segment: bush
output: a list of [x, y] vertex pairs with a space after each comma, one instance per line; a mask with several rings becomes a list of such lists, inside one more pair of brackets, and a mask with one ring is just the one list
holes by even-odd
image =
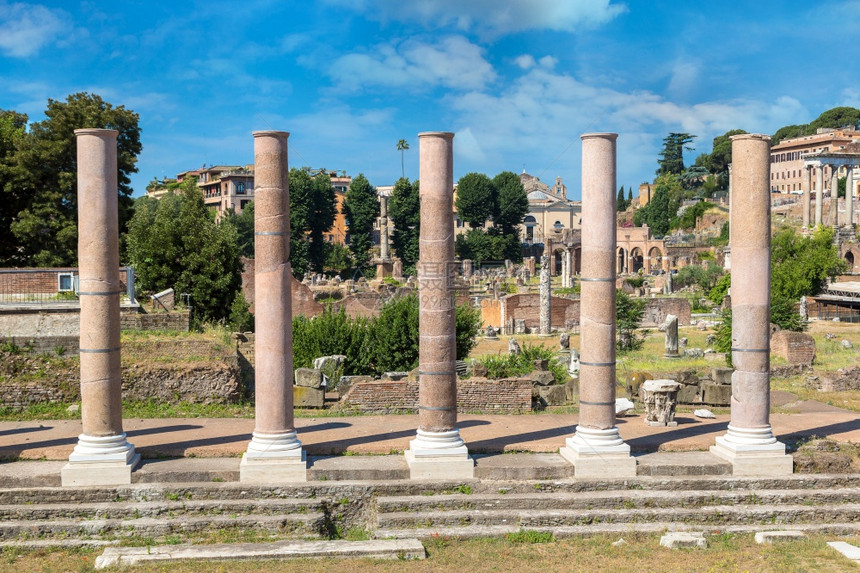
[[242, 290], [237, 292], [231, 307], [229, 319], [230, 328], [236, 332], [246, 332], [254, 330], [254, 317], [249, 310], [249, 305]]
[[525, 343], [519, 355], [509, 354], [486, 355], [478, 359], [480, 363], [487, 367], [487, 378], [496, 379], [522, 376], [534, 371], [534, 360], [548, 360], [548, 370], [553, 373], [556, 382], [564, 382], [568, 376], [567, 366], [559, 361], [555, 353], [552, 349], [536, 345], [532, 345]]
[[641, 348], [644, 343], [644, 337], [637, 334], [637, 330], [644, 314], [645, 302], [646, 301], [632, 298], [621, 291], [617, 291], [616, 302], [616, 319], [617, 339], [616, 344], [617, 350], [624, 352]]

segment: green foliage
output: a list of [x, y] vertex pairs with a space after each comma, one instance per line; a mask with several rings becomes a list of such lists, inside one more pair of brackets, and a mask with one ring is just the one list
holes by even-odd
[[673, 174], [680, 175], [684, 170], [683, 151], [694, 149], [686, 146], [697, 136], [686, 133], [676, 133], [672, 132], [663, 141], [663, 148], [660, 154], [656, 175]]
[[651, 228], [653, 234], [658, 237], [666, 235], [670, 228], [670, 221], [675, 218], [684, 192], [679, 177], [671, 174], [659, 175], [655, 183], [655, 190], [651, 200], [645, 207], [636, 211], [633, 221], [636, 226], [647, 225]]
[[482, 356], [477, 360], [487, 368], [487, 377], [491, 379], [498, 379], [522, 376], [534, 371], [534, 360], [546, 360], [548, 364], [548, 370], [553, 373], [554, 378], [557, 383], [563, 382], [568, 378], [567, 367], [559, 361], [555, 353], [552, 349], [542, 346], [524, 343], [519, 354], [493, 354]]
[[455, 203], [459, 218], [466, 222], [474, 229], [484, 226], [496, 210], [495, 199], [496, 194], [492, 180], [485, 174], [471, 172], [460, 178], [458, 182]]
[[376, 190], [369, 182], [363, 174], [359, 174], [351, 183], [346, 193], [342, 208], [347, 220], [350, 237], [349, 247], [352, 252], [356, 267], [364, 268], [370, 259], [370, 250], [372, 246], [371, 234], [374, 222], [379, 213], [379, 204]]
[[254, 317], [249, 310], [249, 305], [243, 293], [240, 289], [235, 297], [231, 306], [230, 313], [228, 321], [231, 329], [236, 332], [245, 332], [254, 331]]
[[819, 227], [810, 237], [802, 237], [790, 228], [782, 228], [773, 236], [771, 251], [771, 289], [773, 295], [795, 301], [802, 296], [812, 296], [820, 292], [829, 276], [834, 276], [844, 271], [846, 267], [845, 261], [841, 259], [833, 243], [833, 230], [829, 227]]
[[347, 278], [346, 273], [353, 267], [353, 262], [350, 250], [345, 246], [341, 244], [332, 242], [326, 244], [326, 256], [323, 268], [323, 272], [335, 275], [341, 275], [342, 278]]
[[860, 110], [852, 107], [838, 107], [825, 111], [809, 124], [795, 125], [789, 125], [781, 128], [772, 136], [772, 144], [777, 145], [781, 140], [791, 138], [815, 134], [819, 128], [836, 128], [848, 126], [860, 127]]
[[[13, 111], [7, 111], [0, 109], [0, 198], [0, 229], [8, 230], [20, 211], [26, 207], [30, 198], [21, 191], [15, 183], [16, 173], [14, 168], [15, 164], [15, 153], [26, 135], [27, 116]], [[12, 233], [3, 231], [0, 235], [0, 266], [16, 266], [21, 263], [17, 241]]]
[[714, 138], [712, 150], [711, 154], [702, 154], [697, 159], [696, 164], [705, 167], [710, 173], [715, 174], [726, 172], [731, 161], [732, 144], [731, 137], [735, 135], [746, 134], [744, 130], [737, 129], [728, 131], [724, 134]]
[[128, 260], [135, 269], [140, 291], [156, 292], [173, 287], [177, 294], [190, 293], [194, 319], [198, 323], [205, 321], [226, 319], [229, 315], [234, 298], [241, 285], [238, 239], [236, 229], [230, 224], [216, 224], [206, 207], [193, 178], [185, 181], [180, 195], [169, 193], [157, 201], [147, 197], [138, 198], [135, 214], [129, 224], [128, 243]]
[[705, 202], [703, 201], [687, 208], [683, 212], [680, 217], [672, 221], [671, 228], [676, 229], [690, 230], [695, 228], [697, 221], [702, 215], [715, 206], [713, 203]]
[[[349, 374], [380, 375], [387, 371], [406, 371], [415, 368], [418, 362], [418, 296], [413, 294], [392, 300], [384, 305], [379, 315], [371, 320], [347, 317], [343, 311], [334, 311], [329, 308], [313, 320], [297, 316], [293, 321], [294, 367], [310, 367], [316, 357], [341, 353], [346, 356], [344, 371]], [[474, 346], [476, 335], [480, 327], [480, 314], [465, 305], [456, 309], [456, 348], [458, 358], [465, 358]]]
[[327, 254], [327, 245], [323, 235], [331, 230], [337, 211], [335, 191], [327, 173], [321, 173], [313, 177], [304, 169], [290, 169], [290, 227], [291, 263], [294, 275], [301, 276], [310, 269], [316, 272], [323, 272]]
[[518, 233], [503, 235], [487, 232], [482, 229], [471, 229], [464, 234], [458, 235], [455, 240], [455, 252], [457, 257], [461, 259], [472, 259], [477, 266], [486, 261], [498, 261], [508, 259], [515, 261], [522, 261], [522, 248]]
[[731, 285], [731, 273], [726, 273], [718, 280], [714, 286], [708, 293], [708, 298], [717, 305], [721, 305]]
[[[492, 203], [494, 207], [492, 215], [495, 230], [502, 235], [519, 235], [519, 227], [529, 209], [528, 199], [519, 176], [509, 171], [504, 171], [495, 176], [492, 181], [494, 196]], [[521, 260], [519, 256], [514, 260]]]
[[237, 235], [237, 239], [240, 255], [241, 257], [254, 258], [254, 202], [252, 201], [244, 207], [241, 213], [237, 214], [230, 208], [222, 219], [222, 223], [230, 224], [235, 228]]
[[95, 94], [77, 93], [68, 96], [65, 102], [49, 99], [44, 121], [31, 123], [29, 133], [20, 135], [20, 115], [5, 120], [8, 141], [10, 126], [15, 148], [12, 158], [8, 156], [3, 185], [4, 195], [8, 194], [13, 209], [18, 209], [9, 225], [18, 250], [14, 258], [26, 266], [75, 266], [77, 261], [77, 148], [74, 130], [84, 128], [104, 128], [118, 130], [117, 149], [119, 229], [121, 237], [131, 216], [132, 202], [129, 174], [136, 172], [137, 155], [142, 151], [137, 114], [123, 106], [114, 107]]
[[404, 139], [400, 139], [396, 145], [396, 149], [401, 152], [401, 160], [402, 174], [402, 178], [405, 178], [405, 171], [404, 154], [405, 150], [410, 149], [409, 143]]
[[632, 287], [637, 288], [641, 288], [645, 282], [645, 278], [642, 276], [633, 276], [624, 279], [624, 282]]
[[772, 293], [770, 303], [770, 322], [785, 330], [800, 332], [804, 330], [806, 326], [798, 311], [794, 307], [794, 301], [781, 295]]
[[627, 205], [624, 193], [624, 188], [622, 185], [619, 189], [618, 194], [616, 198], [616, 207], [618, 212], [622, 212], [625, 211], [628, 205]]
[[703, 266], [694, 264], [682, 267], [674, 277], [673, 282], [676, 288], [681, 288], [688, 286], [695, 285], [699, 287], [705, 292], [710, 292], [724, 272], [722, 268], [712, 262], [708, 262], [707, 266]]
[[420, 215], [419, 180], [411, 184], [407, 178], [401, 178], [396, 182], [389, 201], [389, 212], [394, 228], [392, 235], [392, 244], [395, 251], [405, 266], [414, 266], [418, 260], [419, 252]]
[[714, 348], [718, 352], [725, 353], [727, 365], [732, 366], [731, 352], [732, 344], [732, 308], [724, 308], [721, 313], [719, 325], [716, 327]]
[[511, 543], [518, 544], [532, 544], [549, 543], [555, 540], [553, 533], [548, 531], [522, 530], [515, 532], [506, 534], [504, 538]]
[[616, 346], [618, 350], [622, 352], [640, 349], [644, 343], [644, 337], [638, 334], [637, 330], [644, 315], [645, 305], [645, 300], [632, 298], [621, 291], [616, 291], [616, 319], [617, 337]]

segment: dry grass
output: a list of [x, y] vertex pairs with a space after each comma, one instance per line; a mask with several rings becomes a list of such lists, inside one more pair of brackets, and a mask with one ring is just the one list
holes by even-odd
[[[757, 546], [750, 535], [737, 536], [719, 535], [709, 537], [709, 549], [671, 550], [659, 546], [659, 536], [633, 533], [623, 535], [626, 544], [612, 546], [618, 535], [563, 540], [536, 544], [515, 543], [503, 538], [463, 541], [433, 540], [425, 543], [428, 557], [425, 561], [333, 560], [309, 560], [176, 563], [138, 566], [134, 571], [145, 572], [167, 571], [179, 573], [235, 572], [305, 572], [358, 571], [375, 573], [482, 572], [538, 573], [610, 571], [709, 572], [762, 572], [787, 573], [817, 571], [836, 573], [857, 571], [857, 566], [825, 544], [836, 537], [815, 536], [805, 541], [788, 542], [772, 546]], [[91, 571], [97, 552], [35, 552], [17, 553], [6, 551], [0, 558], [0, 571]], [[860, 536], [844, 539], [857, 546]]]

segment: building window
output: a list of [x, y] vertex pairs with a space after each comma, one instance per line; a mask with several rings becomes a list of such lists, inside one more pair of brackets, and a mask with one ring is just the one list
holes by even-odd
[[236, 184], [236, 193], [238, 194], [242, 194], [242, 195], [246, 193], [246, 187], [244, 182], [240, 182]]
[[65, 273], [58, 273], [58, 286], [57, 288], [58, 292], [72, 292], [74, 289], [74, 275], [70, 272]]

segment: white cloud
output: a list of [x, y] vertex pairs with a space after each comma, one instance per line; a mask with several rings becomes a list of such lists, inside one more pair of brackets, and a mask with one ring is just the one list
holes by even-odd
[[529, 69], [535, 66], [536, 64], [534, 57], [528, 54], [524, 54], [515, 58], [514, 62], [522, 69]]
[[678, 61], [674, 64], [668, 87], [668, 92], [672, 97], [682, 98], [686, 97], [698, 84], [700, 72], [700, 68], [698, 64], [690, 61]]
[[58, 39], [59, 35], [69, 27], [65, 13], [59, 10], [52, 10], [44, 6], [19, 3], [8, 4], [0, 2], [0, 49], [5, 55], [13, 57], [28, 57], [34, 55], [44, 46]]
[[537, 61], [542, 67], [550, 69], [554, 68], [558, 62], [557, 58], [548, 55], [541, 58]]
[[335, 60], [327, 72], [343, 89], [359, 90], [366, 86], [394, 87], [415, 90], [438, 86], [460, 90], [481, 89], [497, 77], [491, 65], [483, 56], [483, 49], [460, 36], [448, 36], [435, 43], [427, 43], [421, 40], [411, 39], [398, 44], [384, 44], [376, 46], [369, 52], [348, 54]]
[[605, 23], [627, 10], [625, 5], [606, 0], [415, 0], [405, 2], [401, 0], [367, 0], [363, 2], [352, 0], [328, 0], [334, 4], [346, 8], [362, 10], [371, 18], [398, 21], [416, 21], [428, 27], [444, 27], [452, 24], [463, 30], [475, 31], [492, 35], [502, 35], [533, 30], [576, 31], [595, 27]]

